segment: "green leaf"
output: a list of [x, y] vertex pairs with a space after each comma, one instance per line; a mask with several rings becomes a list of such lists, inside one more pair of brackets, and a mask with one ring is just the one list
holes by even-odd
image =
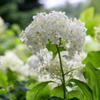
[[54, 57], [58, 54], [57, 53], [56, 45], [49, 43], [46, 45], [46, 49], [47, 48], [49, 52], [50, 50], [53, 54], [53, 58]]
[[93, 38], [95, 36], [95, 32], [94, 27], [98, 25], [99, 24], [98, 21], [94, 16], [94, 8], [92, 7], [90, 8], [89, 8], [84, 11], [80, 14], [80, 20], [84, 22], [85, 24], [86, 29], [87, 27], [87, 35], [91, 35]]
[[[53, 54], [53, 58], [54, 56], [54, 59], [57, 54], [57, 50], [56, 45], [51, 43], [50, 41], [46, 46], [46, 48], [47, 48], [49, 52], [50, 50]], [[58, 45], [59, 49], [60, 52], [66, 50], [62, 47], [59, 47]]]
[[21, 48], [18, 46], [15, 48], [13, 50], [20, 59], [25, 63], [27, 62], [27, 60], [32, 54], [29, 49], [28, 49], [22, 46], [25, 46], [23, 45], [21, 46], [24, 48]]
[[63, 89], [62, 85], [60, 86], [58, 86], [54, 88], [51, 92], [51, 96], [53, 96], [62, 97], [62, 99], [64, 94], [63, 93]]
[[91, 63], [88, 63], [85, 68], [85, 70], [84, 75], [88, 82], [88, 84], [90, 87], [92, 89], [93, 93], [94, 100], [100, 100], [100, 69], [95, 68]]
[[8, 84], [7, 77], [4, 71], [0, 70], [0, 87], [6, 87]]
[[89, 52], [87, 56], [83, 62], [83, 64], [87, 64], [89, 62], [93, 64], [93, 66], [97, 67], [98, 69], [100, 66], [100, 51], [91, 51], [93, 52]]
[[3, 88], [0, 89], [0, 94], [7, 94], [7, 90]]
[[40, 82], [35, 84], [31, 84], [29, 88], [31, 89], [27, 92], [26, 99], [27, 100], [47, 100], [48, 97], [49, 99], [50, 91], [48, 85], [47, 87], [48, 83], [52, 82], [50, 81], [46, 81], [48, 82]]
[[18, 73], [15, 72], [10, 70], [11, 69], [7, 69], [6, 72], [7, 78], [10, 85], [12, 83], [19, 78], [17, 78]]
[[79, 100], [83, 100], [84, 99], [82, 93], [78, 90], [71, 90], [73, 91], [68, 92], [68, 98], [77, 98]]
[[76, 79], [73, 79], [69, 81], [76, 83], [76, 85], [80, 88], [86, 99], [87, 100], [93, 100], [92, 90], [90, 88], [86, 83]]

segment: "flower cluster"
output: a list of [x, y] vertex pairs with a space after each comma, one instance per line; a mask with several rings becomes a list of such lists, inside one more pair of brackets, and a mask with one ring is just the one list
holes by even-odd
[[41, 51], [39, 50], [45, 48], [46, 44], [48, 44], [48, 40], [49, 41], [53, 44], [59, 45], [60, 41], [60, 39], [64, 40], [66, 42], [63, 44], [65, 49], [67, 50], [69, 55], [72, 56], [77, 52], [81, 51], [84, 43], [85, 37], [86, 28], [84, 26], [84, 22], [83, 24], [80, 20], [69, 18], [67, 17], [64, 12], [59, 12], [53, 11], [48, 14], [44, 13], [40, 13], [35, 16], [33, 16], [33, 20], [31, 24], [25, 29], [26, 30], [22, 32], [22, 40], [29, 46], [27, 47], [31, 48], [34, 52]]
[[[5, 70], [8, 68], [13, 71], [18, 72], [16, 73], [20, 73], [19, 79], [20, 78], [24, 78], [24, 76], [38, 77], [37, 78], [39, 79], [37, 80], [44, 81], [48, 81], [52, 80], [58, 83], [60, 83], [61, 75], [59, 63], [59, 59], [57, 55], [53, 60], [53, 56], [52, 52], [50, 52], [45, 48], [46, 49], [41, 49], [40, 52], [37, 53], [28, 58], [28, 61], [24, 64], [22, 60], [20, 60], [18, 56], [13, 52], [12, 51], [10, 52], [6, 52], [5, 55], [0, 57], [0, 69]], [[62, 57], [62, 60], [64, 72], [68, 72], [72, 70], [73, 70], [72, 72], [71, 72], [67, 74], [66, 75], [66, 80], [67, 80], [71, 77], [77, 78], [79, 79], [83, 79], [81, 78], [80, 77], [80, 69], [84, 68], [83, 67], [82, 63], [81, 62], [83, 58], [80, 58], [83, 56], [78, 55], [74, 56], [74, 58], [73, 59], [68, 61], [64, 55], [64, 52], [61, 53]], [[72, 69], [76, 69], [78, 70], [74, 70]]]
[[6, 52], [4, 56], [0, 56], [0, 69], [3, 70], [9, 69], [15, 72], [20, 73], [19, 76], [20, 74], [19, 78], [24, 78], [24, 76], [36, 76], [33, 70], [30, 70], [29, 66], [28, 65], [23, 63], [23, 61], [19, 59], [19, 58], [14, 52], [10, 51], [8, 52]]
[[15, 53], [11, 52], [6, 52], [4, 56], [1, 56], [0, 61], [3, 69], [4, 68], [11, 68], [13, 70], [14, 67], [22, 66], [23, 64], [23, 62], [17, 57]]
[[[30, 57], [27, 64], [29, 65], [31, 71], [32, 68], [38, 75], [39, 80], [42, 81], [53, 80], [59, 83], [62, 76], [61, 75], [59, 64], [59, 59], [57, 55], [53, 60], [53, 56], [51, 52], [50, 52], [46, 49], [42, 49], [40, 52]], [[83, 58], [82, 59], [82, 55], [80, 55], [76, 54], [72, 60], [68, 61], [69, 60], [65, 58], [67, 57], [64, 57], [63, 51], [61, 54], [62, 56], [62, 60], [64, 72], [66, 73], [68, 72], [70, 73], [66, 74], [66, 79], [67, 81], [70, 77], [79, 78], [80, 80], [80, 71], [77, 70], [80, 70], [84, 67], [83, 66], [81, 62]], [[70, 71], [72, 70], [72, 72], [69, 72]], [[76, 70], [74, 70], [75, 68]]]

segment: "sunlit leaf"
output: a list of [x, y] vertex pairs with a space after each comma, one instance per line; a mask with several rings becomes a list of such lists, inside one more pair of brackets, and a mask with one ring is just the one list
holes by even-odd
[[92, 63], [95, 67], [99, 68], [100, 66], [100, 51], [91, 51], [93, 52], [89, 52], [87, 56], [83, 62], [85, 64], [89, 63], [88, 62]]
[[64, 96], [63, 92], [63, 88], [62, 85], [60, 86], [58, 86], [54, 88], [51, 92], [52, 93], [51, 96], [63, 97]]
[[76, 79], [72, 79], [71, 82], [77, 83], [76, 84], [81, 90], [87, 100], [93, 100], [92, 90], [91, 89], [86, 83]]
[[98, 25], [99, 24], [97, 19], [95, 18], [94, 13], [94, 8], [92, 7], [90, 8], [89, 8], [84, 11], [80, 14], [80, 20], [84, 22], [87, 29], [87, 33], [86, 31], [87, 35], [91, 35], [93, 38], [95, 36], [95, 32], [94, 27]]
[[40, 82], [36, 84], [31, 84], [29, 88], [31, 89], [27, 92], [26, 99], [27, 100], [47, 100], [48, 97], [49, 99], [50, 92], [49, 94], [50, 91], [48, 87], [49, 86], [47, 86], [50, 81], [46, 82]]
[[[53, 56], [54, 58], [57, 54], [57, 50], [56, 45], [51, 43], [50, 41], [46, 46], [46, 48], [47, 48], [49, 52], [50, 50], [53, 54]], [[58, 46], [60, 52], [66, 50], [62, 47], [60, 47]]]
[[7, 77], [4, 71], [0, 70], [0, 87], [6, 87], [8, 84]]
[[89, 87], [92, 89], [93, 93], [94, 100], [100, 100], [100, 70], [96, 68], [90, 63], [88, 63], [85, 68], [85, 70], [84, 74], [86, 79], [87, 79]]

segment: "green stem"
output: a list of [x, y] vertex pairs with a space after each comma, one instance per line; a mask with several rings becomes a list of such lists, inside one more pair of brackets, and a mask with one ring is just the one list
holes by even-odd
[[65, 77], [63, 69], [61, 57], [59, 49], [60, 48], [56, 45], [57, 50], [59, 58], [60, 66], [62, 77], [62, 83], [64, 95], [64, 99], [66, 100], [66, 88], [65, 81]]
[[64, 75], [68, 75], [70, 72], [74, 72], [72, 71], [83, 69], [81, 68], [75, 68], [65, 73]]

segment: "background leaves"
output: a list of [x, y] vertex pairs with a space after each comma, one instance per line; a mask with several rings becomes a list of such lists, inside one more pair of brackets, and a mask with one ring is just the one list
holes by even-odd
[[87, 35], [89, 35], [93, 37], [95, 36], [95, 31], [94, 27], [98, 25], [100, 21], [94, 16], [94, 8], [92, 7], [90, 8], [89, 8], [84, 11], [80, 14], [80, 20], [84, 22], [85, 24], [86, 29], [87, 27]]
[[89, 52], [87, 56], [83, 62], [85, 64], [87, 64], [89, 62], [93, 64], [96, 68], [100, 68], [100, 51], [91, 51], [93, 52]]

